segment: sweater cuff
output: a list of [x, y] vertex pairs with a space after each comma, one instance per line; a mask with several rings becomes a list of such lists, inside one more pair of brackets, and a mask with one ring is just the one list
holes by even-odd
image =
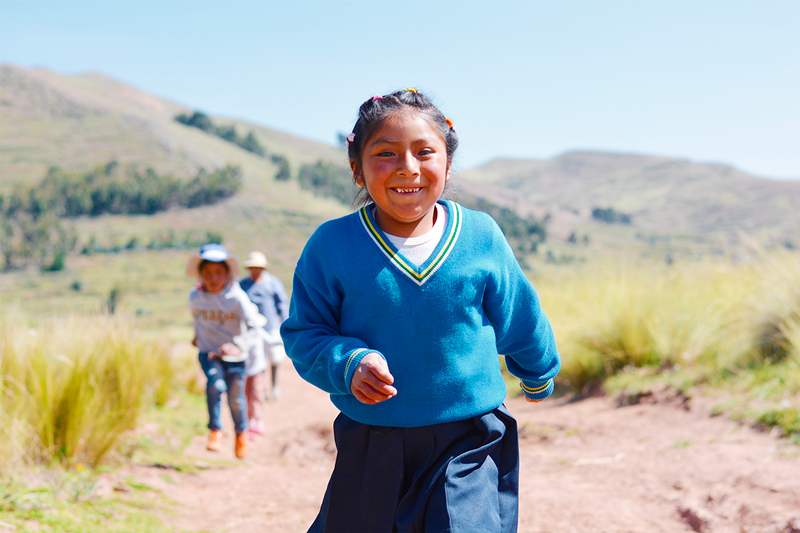
[[535, 400], [542, 400], [551, 395], [554, 389], [554, 383], [552, 379], [548, 379], [547, 382], [529, 385], [524, 382], [521, 382], [521, 388], [523, 393], [528, 399]]
[[348, 357], [344, 366], [344, 380], [345, 388], [348, 394], [350, 393], [350, 386], [352, 378], [359, 363], [368, 353], [375, 353], [383, 357], [383, 355], [379, 352], [365, 348], [360, 348], [353, 351]]

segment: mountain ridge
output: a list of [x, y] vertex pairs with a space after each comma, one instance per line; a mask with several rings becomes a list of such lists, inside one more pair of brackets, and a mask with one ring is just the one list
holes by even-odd
[[458, 174], [464, 190], [472, 194], [480, 194], [523, 215], [531, 214], [541, 216], [545, 213], [557, 218], [569, 213], [589, 224], [595, 209], [610, 208], [629, 215], [639, 231], [654, 234], [687, 233], [730, 242], [740, 240], [736, 233], [743, 232], [763, 240], [800, 245], [796, 237], [800, 230], [800, 210], [792, 208], [800, 203], [800, 182], [756, 178], [728, 165], [701, 163], [658, 156], [603, 152], [574, 151], [544, 161], [501, 158]]
[[[737, 246], [745, 234], [766, 245], [800, 247], [800, 188], [800, 182], [758, 179], [725, 164], [693, 162], [661, 156], [580, 150], [565, 153], [548, 160], [497, 158], [480, 166], [454, 173], [456, 188], [465, 195], [482, 198], [520, 214], [547, 220], [548, 233], [553, 240], [595, 242], [622, 248], [673, 239], [726, 248]], [[208, 133], [175, 122], [176, 115], [193, 111], [185, 106], [152, 95], [96, 71], [73, 76], [11, 65], [0, 65], [0, 164], [3, 189], [17, 183], [36, 183], [52, 165], [77, 171], [115, 161], [153, 168], [156, 172], [190, 177], [200, 169], [214, 170], [229, 164], [241, 166], [245, 180], [240, 199], [229, 204], [265, 202], [273, 209], [302, 211], [311, 209], [315, 216], [330, 217], [347, 212], [347, 207], [313, 199], [313, 192], [300, 190], [295, 181], [278, 183], [274, 178], [277, 168], [270, 159], [257, 156]], [[301, 138], [239, 119], [212, 117], [216, 125], [235, 126], [241, 135], [251, 130], [269, 153], [287, 157], [294, 174], [301, 165], [322, 161], [346, 167], [346, 155], [341, 148]], [[597, 212], [612, 212], [630, 223], [625, 227], [596, 219]]]

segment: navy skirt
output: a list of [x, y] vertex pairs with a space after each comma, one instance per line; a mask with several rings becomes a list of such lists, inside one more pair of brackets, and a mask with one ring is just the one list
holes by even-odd
[[334, 423], [334, 434], [337, 450], [335, 466], [318, 515], [308, 532], [346, 533], [435, 532], [517, 532], [519, 456], [517, 425], [505, 405], [489, 413], [462, 421], [412, 428], [399, 428], [363, 425], [340, 413]]

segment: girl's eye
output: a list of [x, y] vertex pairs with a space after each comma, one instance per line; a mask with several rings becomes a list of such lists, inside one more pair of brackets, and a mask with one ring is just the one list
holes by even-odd
[[395, 154], [389, 151], [384, 151], [377, 154], [380, 157], [390, 157]]
[[434, 150], [428, 149], [424, 149], [419, 152], [419, 155], [429, 155], [435, 152], [432, 151]]

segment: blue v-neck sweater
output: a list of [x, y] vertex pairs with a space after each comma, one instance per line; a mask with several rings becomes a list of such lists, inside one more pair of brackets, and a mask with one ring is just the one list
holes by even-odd
[[[295, 270], [289, 317], [280, 328], [287, 351], [301, 377], [329, 393], [335, 406], [349, 417], [364, 424], [400, 427], [415, 427], [460, 420], [486, 413], [500, 406], [507, 395], [497, 354], [505, 354], [508, 371], [521, 379], [527, 396], [537, 400], [550, 396], [560, 364], [552, 328], [540, 306], [538, 296], [521, 269], [497, 224], [485, 213], [469, 210], [451, 201], [440, 201], [448, 210], [447, 227], [439, 245], [424, 264], [416, 266], [400, 255], [376, 224], [370, 206], [320, 226], [307, 243]], [[350, 382], [359, 360], [372, 351], [386, 359], [398, 395], [372, 406], [359, 402], [350, 391]]]

